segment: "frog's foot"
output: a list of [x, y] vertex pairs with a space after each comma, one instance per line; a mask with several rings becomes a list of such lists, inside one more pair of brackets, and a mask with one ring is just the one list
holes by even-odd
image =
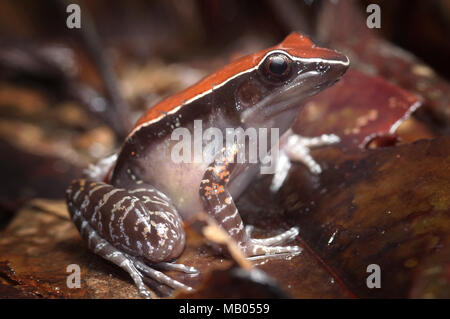
[[310, 149], [312, 148], [330, 145], [340, 142], [340, 138], [336, 135], [332, 134], [324, 134], [320, 136], [311, 138], [298, 135], [289, 131], [286, 138], [286, 141], [282, 149], [280, 150], [275, 169], [275, 173], [273, 177], [270, 189], [275, 192], [280, 188], [286, 178], [291, 165], [291, 161], [300, 162], [304, 164], [313, 174], [319, 174], [323, 171], [320, 166], [310, 154]]
[[261, 239], [252, 238], [251, 234], [253, 230], [253, 226], [246, 226], [245, 230], [246, 234], [247, 240], [246, 242], [240, 244], [241, 247], [246, 254], [251, 260], [260, 258], [275, 257], [281, 255], [298, 255], [303, 250], [298, 246], [279, 246], [294, 239], [299, 233], [298, 227], [294, 227], [278, 235], [272, 237]]
[[299, 233], [299, 229], [297, 227], [293, 227], [290, 229], [276, 236], [271, 237], [263, 239], [260, 239], [252, 238], [251, 235], [254, 229], [254, 226], [250, 225], [245, 226], [245, 231], [248, 238], [251, 238], [252, 243], [268, 246], [271, 246], [280, 245], [288, 242], [291, 241], [297, 237]]
[[[143, 262], [140, 258], [129, 255], [121, 251], [107, 241], [100, 237], [95, 230], [90, 227], [89, 224], [85, 224], [83, 234], [81, 235], [87, 234], [89, 247], [91, 249], [97, 254], [120, 267], [130, 274], [141, 296], [145, 298], [151, 298], [150, 292], [144, 282], [150, 279], [175, 289], [182, 289], [188, 291], [192, 291], [192, 288], [187, 286], [180, 282], [171, 278], [163, 273], [152, 268]], [[173, 269], [193, 271], [192, 267], [187, 267], [183, 265], [177, 265]], [[162, 268], [169, 263], [163, 263]]]
[[289, 135], [287, 143], [283, 150], [290, 160], [300, 162], [307, 166], [310, 171], [315, 174], [318, 174], [322, 172], [322, 170], [320, 166], [314, 159], [310, 154], [310, 149], [312, 148], [331, 145], [340, 142], [340, 138], [336, 135], [332, 134], [324, 134], [320, 136], [310, 138], [301, 136], [297, 134], [294, 134], [290, 136]]
[[177, 264], [169, 262], [161, 262], [155, 265], [155, 267], [156, 267], [163, 270], [173, 270], [181, 272], [188, 274], [199, 274], [199, 271], [194, 267], [186, 266], [182, 264]]
[[117, 155], [116, 153], [101, 159], [95, 164], [90, 164], [87, 168], [83, 170], [83, 175], [89, 179], [93, 181], [101, 181], [105, 179], [106, 175], [110, 172], [112, 167], [115, 163], [117, 159]]
[[[176, 280], [171, 278], [163, 273], [154, 269], [142, 261], [134, 257], [134, 263], [136, 267], [140, 272], [142, 277], [146, 276], [160, 283], [168, 286], [174, 289], [180, 289], [188, 291], [192, 291], [192, 288]], [[172, 264], [178, 267], [170, 268], [174, 270], [183, 271], [187, 270], [190, 274], [195, 270], [197, 274], [199, 272], [195, 268], [186, 266], [181, 264]], [[168, 263], [164, 263], [166, 267]], [[133, 257], [130, 258], [133, 259]]]

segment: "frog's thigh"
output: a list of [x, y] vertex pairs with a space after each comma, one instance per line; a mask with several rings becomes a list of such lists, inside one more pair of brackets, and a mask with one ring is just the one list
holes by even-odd
[[191, 289], [145, 264], [144, 260], [153, 264], [164, 262], [177, 257], [184, 248], [185, 238], [181, 219], [168, 198], [149, 185], [141, 185], [141, 188], [129, 190], [116, 188], [108, 184], [83, 180], [75, 180], [67, 191], [67, 199], [69, 211], [75, 224], [91, 250], [102, 257], [126, 270], [132, 277], [141, 294], [146, 297], [150, 296], [143, 282], [147, 277], [174, 288]]

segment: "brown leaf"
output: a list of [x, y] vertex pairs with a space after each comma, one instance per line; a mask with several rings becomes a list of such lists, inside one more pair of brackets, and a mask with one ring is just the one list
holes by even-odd
[[332, 133], [338, 135], [341, 139], [340, 146], [345, 149], [351, 149], [358, 146], [365, 147], [375, 136], [393, 135], [400, 124], [414, 111], [420, 106], [420, 102], [415, 96], [380, 78], [367, 75], [351, 68], [336, 85], [309, 99], [301, 111], [293, 128], [298, 134], [309, 136], [315, 136], [326, 133]]
[[[35, 297], [56, 298], [136, 298], [140, 297], [129, 275], [116, 266], [104, 260], [88, 250], [70, 219], [64, 201], [38, 200], [33, 200], [30, 204], [19, 212], [5, 230], [1, 233], [0, 242], [0, 278], [7, 278], [6, 284], [19, 291]], [[205, 239], [192, 229], [187, 228], [187, 244], [185, 250], [177, 262], [196, 267], [202, 273], [198, 275], [189, 275], [176, 272], [165, 272], [170, 276], [179, 280], [191, 286], [198, 286], [211, 271], [228, 269], [234, 264], [215, 252], [206, 243]], [[68, 288], [66, 282], [68, 274], [65, 269], [71, 264], [78, 264], [81, 269], [81, 289]], [[168, 293], [167, 287], [154, 283], [151, 288], [164, 294]], [[12, 291], [9, 287], [7, 291]]]
[[[278, 194], [270, 194], [267, 187], [270, 178], [255, 184], [239, 202], [239, 208], [245, 215], [248, 222], [270, 231], [279, 228], [282, 220], [287, 227], [297, 225], [300, 229], [299, 244], [309, 253], [285, 263], [281, 267], [277, 264], [263, 269], [281, 282], [283, 288], [289, 283], [297, 295], [308, 294], [316, 290], [318, 285], [322, 288], [330, 282], [330, 276], [342, 288], [339, 294], [343, 297], [345, 291], [360, 297], [407, 297], [415, 283], [415, 270], [424, 267], [438, 250], [448, 256], [450, 237], [450, 137], [443, 137], [398, 146], [365, 151], [351, 155], [343, 153], [336, 148], [327, 148], [315, 151], [314, 156], [327, 168], [319, 177], [310, 173], [301, 164], [291, 170], [288, 179]], [[368, 289], [366, 285], [367, 266], [371, 264], [378, 264], [381, 268], [381, 289]], [[421, 280], [428, 281], [419, 285], [438, 287], [443, 290], [433, 295], [445, 295], [448, 287], [436, 284], [439, 276], [423, 276]], [[316, 276], [317, 282], [311, 282], [308, 277], [315, 273], [313, 268], [302, 264], [314, 263], [324, 271]], [[293, 278], [306, 278], [307, 282], [291, 280], [284, 284], [282, 277], [287, 273], [285, 267], [289, 267]], [[441, 257], [437, 265], [442, 268], [442, 277], [448, 267], [448, 261]], [[321, 297], [332, 296], [323, 291]]]
[[261, 271], [256, 269], [250, 270], [246, 270], [242, 268], [234, 268], [225, 270], [217, 270], [210, 272], [204, 281], [201, 286], [197, 287], [196, 291], [192, 293], [180, 293], [175, 298], [184, 299], [190, 298], [195, 299], [206, 299], [229, 298], [286, 298], [290, 297], [284, 291], [280, 289], [276, 282]]
[[[70, 218], [62, 201], [48, 201], [44, 203], [34, 201], [32, 207], [27, 207], [20, 211], [1, 235], [0, 240], [0, 262], [8, 261], [9, 271], [5, 274], [4, 270], [0, 273], [0, 277], [6, 277], [13, 280], [13, 286], [17, 289], [31, 293], [35, 296], [49, 298], [135, 298], [139, 296], [134, 286], [128, 279], [127, 274], [88, 251], [82, 243], [77, 231]], [[66, 267], [71, 264], [78, 264], [81, 269], [81, 288], [68, 288], [66, 283], [67, 277], [70, 273], [66, 272]], [[10, 272], [15, 273], [12, 279]], [[43, 205], [43, 209], [35, 207]]]

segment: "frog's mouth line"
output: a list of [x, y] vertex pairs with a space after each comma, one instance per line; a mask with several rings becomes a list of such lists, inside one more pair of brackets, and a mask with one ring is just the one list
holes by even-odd
[[[288, 107], [280, 107], [279, 104], [284, 102], [282, 101], [277, 104], [270, 105], [268, 108], [268, 112], [265, 112], [264, 120], [275, 117], [285, 112], [301, 106], [303, 105], [302, 101], [312, 96], [317, 94], [327, 88], [332, 86], [339, 81], [340, 77], [330, 81], [328, 81], [315, 85], [311, 91], [299, 98], [295, 95], [288, 101], [285, 100], [284, 103], [287, 103]], [[289, 88], [289, 91], [293, 90], [301, 84], [300, 82], [294, 86]]]
[[287, 111], [300, 106], [301, 101], [319, 92], [325, 88], [335, 83], [337, 79], [323, 81], [320, 73], [314, 70], [311, 70], [300, 75], [286, 88], [264, 99], [251, 108], [243, 112], [242, 117], [242, 122], [245, 123], [252, 121], [261, 121], [263, 122], [275, 117], [280, 114]]

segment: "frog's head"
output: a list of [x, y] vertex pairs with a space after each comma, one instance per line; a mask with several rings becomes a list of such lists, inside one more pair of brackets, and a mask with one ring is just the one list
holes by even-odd
[[276, 46], [253, 55], [255, 63], [254, 70], [244, 78], [236, 92], [236, 104], [239, 110], [241, 122], [244, 126], [253, 126], [278, 127], [283, 131], [290, 126], [302, 104], [301, 100], [313, 95], [332, 85], [340, 79], [349, 66], [349, 58], [335, 51], [315, 46], [308, 38], [297, 33], [292, 33], [282, 42]]

